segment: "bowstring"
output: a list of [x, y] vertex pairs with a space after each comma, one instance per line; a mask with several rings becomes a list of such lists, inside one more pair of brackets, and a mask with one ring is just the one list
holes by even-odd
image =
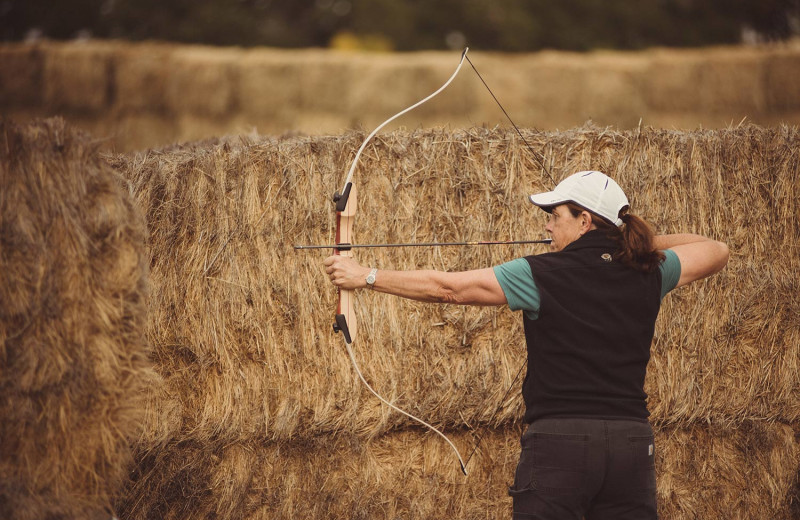
[[479, 437], [474, 446], [463, 465], [464, 468], [466, 468], [474, 454], [475, 454], [480, 445], [489, 425], [491, 425], [508, 397], [511, 391], [515, 386], [523, 370], [527, 363], [527, 359], [525, 359], [522, 364], [510, 386], [508, 388], [500, 402], [500, 405], [495, 410], [490, 419], [482, 429]]
[[519, 128], [502, 105], [469, 57], [465, 54], [464, 56], [467, 61], [499, 107], [505, 116], [509, 121], [531, 153], [538, 164], [546, 174], [552, 184], [556, 184], [549, 170], [545, 164], [544, 155], [536, 151], [524, 136]]
[[[556, 184], [549, 169], [546, 165], [544, 155], [533, 148], [496, 96], [475, 66], [469, 57], [465, 55], [465, 58], [482, 83], [513, 127], [528, 149], [531, 153], [535, 160], [547, 176], [553, 186]], [[479, 437], [464, 464], [465, 469], [473, 456], [477, 451], [486, 433], [487, 428], [493, 423], [497, 415], [502, 408], [512, 390], [513, 390], [523, 370], [527, 364], [527, 356], [516, 373], [513, 381], [506, 391], [498, 406], [495, 410], [492, 416], [483, 428]]]

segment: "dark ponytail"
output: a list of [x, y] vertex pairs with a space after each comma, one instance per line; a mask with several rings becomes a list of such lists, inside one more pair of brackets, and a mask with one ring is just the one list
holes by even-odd
[[[608, 237], [616, 242], [618, 250], [614, 258], [625, 265], [642, 272], [654, 272], [664, 260], [664, 253], [656, 249], [654, 245], [654, 232], [651, 226], [643, 219], [627, 212], [627, 207], [619, 212], [623, 224], [620, 228], [591, 212], [593, 222], [598, 229], [606, 233]], [[578, 216], [581, 211], [589, 211], [577, 205], [567, 204], [573, 216]]]
[[[664, 253], [654, 248], [654, 232], [652, 228], [646, 221], [635, 215], [626, 212], [620, 217], [624, 224], [621, 228], [611, 225], [612, 229], [610, 235], [617, 240], [621, 250], [616, 254], [617, 259], [623, 264], [644, 272], [654, 272], [665, 259]], [[615, 230], [619, 238], [613, 236]]]

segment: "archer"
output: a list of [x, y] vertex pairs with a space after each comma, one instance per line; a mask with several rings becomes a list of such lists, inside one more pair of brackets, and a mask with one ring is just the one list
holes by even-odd
[[525, 408], [521, 455], [512, 488], [514, 519], [657, 519], [653, 431], [649, 423], [644, 382], [656, 320], [662, 299], [672, 290], [716, 273], [726, 266], [730, 252], [724, 243], [694, 234], [656, 235], [644, 220], [630, 213], [628, 199], [617, 183], [599, 171], [577, 172], [559, 183], [553, 191], [529, 196], [532, 203], [551, 214], [545, 228], [552, 238], [549, 253], [519, 258], [494, 267], [460, 272], [379, 270], [359, 265], [351, 256], [332, 255], [323, 262], [333, 284], [342, 290], [370, 288], [383, 293], [426, 302], [489, 306], [508, 305], [513, 311], [522, 311], [529, 366], [522, 391]]

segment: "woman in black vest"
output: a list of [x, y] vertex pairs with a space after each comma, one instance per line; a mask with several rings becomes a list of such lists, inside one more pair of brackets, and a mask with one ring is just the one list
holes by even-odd
[[637, 520], [657, 518], [656, 505], [653, 433], [648, 421], [644, 381], [660, 300], [671, 290], [720, 271], [726, 264], [729, 256], [727, 245], [698, 235], [686, 234], [655, 236], [646, 222], [628, 212], [629, 203], [622, 189], [611, 179], [598, 171], [583, 171], [566, 178], [553, 191], [529, 196], [532, 203], [551, 214], [546, 229], [553, 239], [550, 253], [517, 259], [491, 268], [456, 273], [435, 271], [378, 271], [361, 266], [350, 257], [332, 256], [325, 260], [326, 270], [334, 285], [346, 289], [365, 288], [371, 271], [374, 290], [421, 301], [473, 305], [509, 305], [512, 310], [522, 310], [528, 353], [528, 372], [523, 384], [526, 430], [521, 440], [522, 450], [512, 489], [514, 519]]

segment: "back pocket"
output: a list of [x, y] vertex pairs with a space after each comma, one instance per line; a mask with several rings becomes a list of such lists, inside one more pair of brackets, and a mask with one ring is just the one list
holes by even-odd
[[514, 490], [519, 491], [530, 489], [553, 492], [561, 492], [574, 491], [580, 489], [584, 482], [584, 475], [586, 466], [588, 435], [575, 435], [544, 433], [535, 433], [524, 437], [520, 459], [515, 476]]
[[631, 451], [631, 474], [633, 477], [634, 487], [638, 489], [653, 489], [656, 487], [655, 466], [655, 449], [653, 436], [631, 436], [628, 438]]

